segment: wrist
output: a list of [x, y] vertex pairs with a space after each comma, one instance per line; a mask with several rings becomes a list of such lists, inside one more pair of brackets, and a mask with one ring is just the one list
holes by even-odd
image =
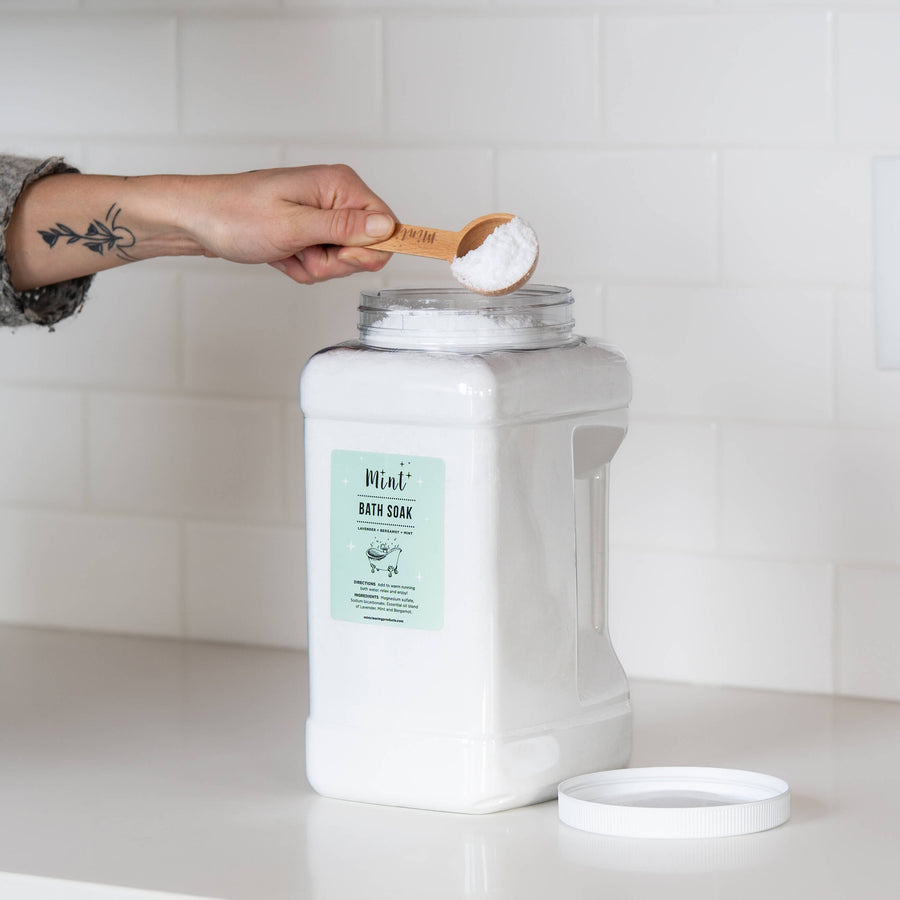
[[189, 213], [200, 176], [165, 175], [153, 175], [121, 178], [120, 199], [116, 204], [121, 211], [118, 221], [122, 226], [130, 229], [134, 236], [134, 244], [126, 251], [135, 259], [145, 259], [166, 256], [204, 255], [204, 248], [195, 238], [189, 226]]

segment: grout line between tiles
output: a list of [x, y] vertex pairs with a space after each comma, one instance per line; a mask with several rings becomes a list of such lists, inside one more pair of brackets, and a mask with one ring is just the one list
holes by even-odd
[[831, 618], [832, 692], [836, 695], [840, 695], [842, 684], [841, 660], [840, 611], [840, 564], [832, 565], [832, 580], [831, 589], [832, 593], [830, 614]]
[[184, 520], [180, 518], [177, 521], [177, 588], [178, 594], [179, 628], [180, 635], [184, 638], [189, 638], [188, 605], [188, 559], [187, 536], [187, 526]]

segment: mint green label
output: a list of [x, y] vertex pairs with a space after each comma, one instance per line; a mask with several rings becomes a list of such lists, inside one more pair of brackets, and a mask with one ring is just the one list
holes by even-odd
[[443, 459], [341, 450], [331, 451], [331, 608], [332, 618], [359, 623], [381, 624], [439, 631], [443, 624], [444, 541], [444, 464]]

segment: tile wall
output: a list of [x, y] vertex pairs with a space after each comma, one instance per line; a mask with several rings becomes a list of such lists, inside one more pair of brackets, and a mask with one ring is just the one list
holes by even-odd
[[[531, 219], [543, 241], [538, 281], [567, 284], [576, 290], [579, 330], [608, 338], [626, 350], [634, 371], [633, 426], [613, 469], [611, 627], [624, 664], [633, 676], [900, 699], [900, 373], [875, 367], [871, 286], [871, 159], [900, 152], [900, 0], [600, 0], [162, 0], [0, 0], [0, 151], [64, 156], [92, 173], [211, 172], [336, 160], [352, 164], [406, 221], [454, 227], [495, 208]], [[314, 349], [353, 334], [358, 289], [384, 284], [443, 283], [436, 263], [395, 259], [382, 275], [300, 289], [273, 271], [210, 261], [155, 261], [100, 275], [82, 315], [50, 332], [24, 329], [0, 335], [0, 620], [65, 627], [293, 646], [305, 644], [301, 423], [295, 396], [300, 366]]]

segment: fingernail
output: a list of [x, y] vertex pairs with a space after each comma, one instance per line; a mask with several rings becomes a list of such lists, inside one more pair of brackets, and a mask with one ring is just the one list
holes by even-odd
[[387, 238], [392, 232], [394, 228], [394, 222], [392, 218], [384, 214], [375, 213], [367, 217], [365, 225], [366, 236], [375, 238], [380, 237]]

